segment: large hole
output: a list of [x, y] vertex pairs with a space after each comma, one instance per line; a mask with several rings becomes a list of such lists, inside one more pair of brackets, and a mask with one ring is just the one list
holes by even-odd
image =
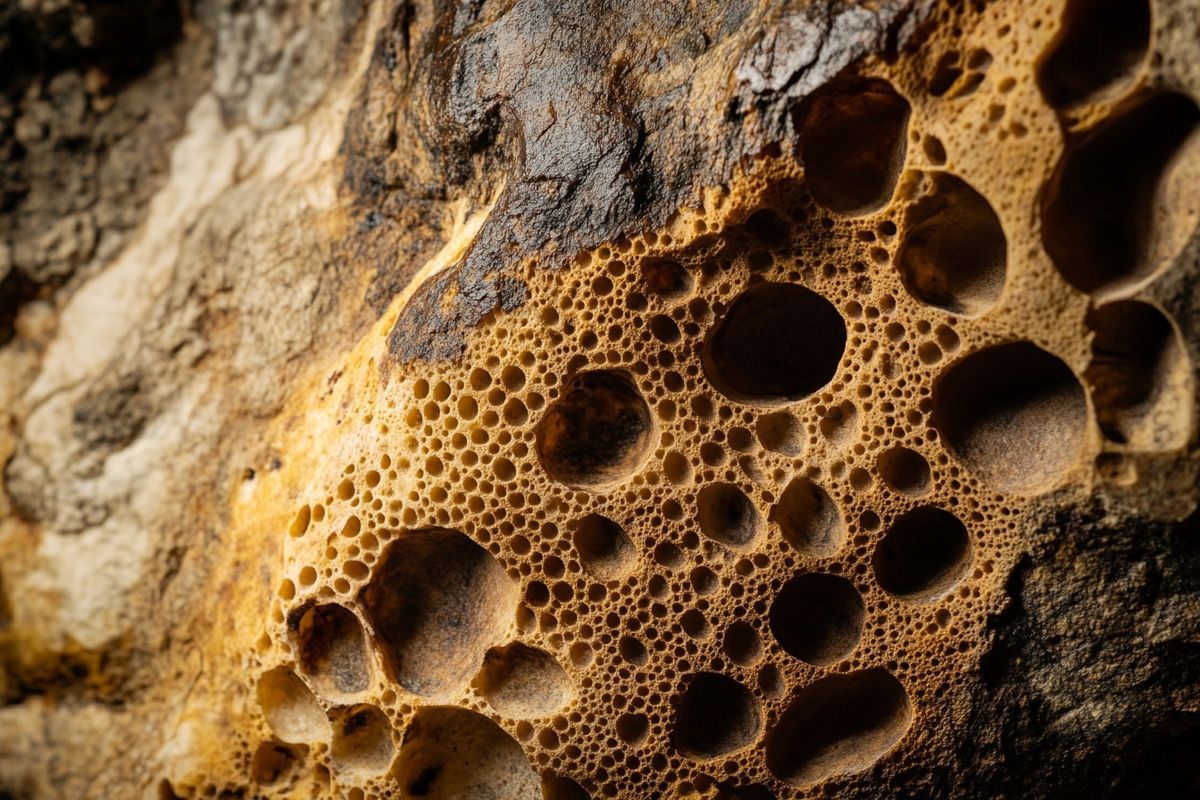
[[749, 665], [756, 661], [762, 654], [762, 646], [757, 633], [752, 625], [742, 619], [731, 624], [726, 631], [722, 647], [726, 655], [736, 664], [743, 665]]
[[1091, 360], [1085, 374], [1091, 393], [1099, 425], [1107, 438], [1137, 450], [1167, 450], [1185, 445], [1191, 426], [1191, 405], [1193, 374], [1187, 353], [1172, 322], [1154, 306], [1136, 301], [1120, 301], [1095, 308], [1088, 313], [1087, 322], [1094, 335]]
[[782, 283], [762, 283], [749, 288], [738, 297], [712, 331], [705, 344], [703, 363], [706, 375], [716, 388], [733, 400], [773, 402], [797, 399], [813, 393], [830, 382], [839, 366], [846, 344], [845, 323], [833, 305], [826, 299], [802, 286]]
[[831, 82], [813, 94], [803, 108], [802, 153], [806, 181], [813, 198], [823, 206], [839, 213], [862, 214], [877, 210], [890, 199], [905, 155], [907, 122], [910, 111], [909, 103], [885, 80], [853, 78]]
[[779, 527], [784, 538], [802, 554], [815, 557], [831, 556], [839, 549], [845, 537], [845, 526], [838, 506], [823, 488], [807, 478], [799, 477], [789, 483], [772, 512], [772, 519]]
[[349, 610], [337, 604], [311, 606], [301, 616], [295, 629], [300, 665], [318, 692], [330, 697], [335, 697], [359, 693], [368, 688], [371, 678], [365, 634], [357, 617]]
[[1076, 462], [1082, 448], [1087, 426], [1087, 408], [1083, 389], [1070, 368], [1055, 356], [1029, 342], [1021, 341], [994, 346], [972, 353], [949, 367], [933, 385], [933, 421], [944, 442], [962, 463], [995, 488], [1020, 493], [1035, 493], [1051, 489], [1064, 472]]
[[760, 441], [766, 449], [790, 456], [800, 455], [805, 443], [805, 431], [799, 421], [788, 411], [779, 411], [763, 415], [756, 421], [756, 431]]
[[357, 705], [337, 711], [333, 718], [334, 731], [331, 752], [332, 759], [339, 771], [360, 778], [378, 775], [385, 771], [391, 763], [394, 752], [391, 724], [383, 711], [371, 705]]
[[854, 650], [861, 636], [866, 607], [859, 593], [847, 579], [831, 574], [810, 573], [795, 576], [784, 585], [772, 605], [769, 614], [769, 623], [772, 633], [786, 652], [810, 664], [824, 666], [843, 660]]
[[424, 798], [428, 800], [541, 800], [540, 781], [529, 764], [519, 744], [496, 724], [478, 713], [454, 707], [425, 707], [418, 711], [406, 731], [393, 774], [401, 798]]
[[758, 537], [762, 529], [762, 519], [757, 509], [748, 497], [737, 486], [722, 483], [705, 486], [697, 495], [698, 515], [700, 529], [708, 537], [731, 548], [744, 549], [751, 545]]
[[694, 676], [678, 700], [674, 732], [675, 743], [680, 751], [693, 758], [707, 759], [735, 752], [753, 743], [758, 737], [762, 722], [761, 711], [757, 700], [746, 687], [729, 677], [717, 673], [705, 672]]
[[947, 173], [935, 172], [926, 175], [927, 192], [906, 210], [906, 234], [897, 255], [897, 263], [903, 283], [910, 294], [923, 303], [960, 315], [979, 315], [991, 308], [999, 298], [1005, 285], [1007, 258], [1007, 242], [1000, 221], [989, 202], [963, 180]]
[[439, 696], [461, 687], [476, 671], [486, 650], [506, 639], [518, 605], [518, 589], [489, 553], [461, 533], [439, 529], [410, 532], [390, 544], [362, 596], [362, 602], [378, 638], [390, 673], [407, 690], [423, 696]]
[[560, 396], [546, 412], [537, 428], [537, 450], [544, 468], [556, 480], [575, 488], [594, 488], [618, 481], [630, 475], [643, 463], [649, 452], [652, 438], [652, 418], [647, 404], [630, 379], [622, 373], [610, 371], [591, 371], [576, 375], [566, 383]]
[[1151, 14], [1148, 0], [1068, 0], [1063, 15], [1061, 30], [1038, 66], [1038, 82], [1045, 97], [1052, 106], [1059, 108], [1074, 106], [1105, 93], [1115, 85], [1133, 76], [1145, 56], [1150, 40]]
[[881, 667], [842, 675], [829, 675], [801, 690], [782, 715], [778, 723], [768, 734], [766, 745], [767, 767], [779, 778], [790, 783], [805, 786], [816, 784], [838, 775], [858, 772], [870, 767], [900, 741], [911, 723], [912, 711], [906, 691], [897, 679]]
[[1044, 194], [1042, 232], [1045, 247], [1064, 278], [1074, 286], [1103, 300], [1133, 291], [1164, 268], [1190, 238], [1200, 220], [1200, 135], [1196, 134], [1200, 111], [1191, 99], [1170, 92], [1135, 102], [1066, 151]]
[[599, 514], [589, 514], [577, 522], [574, 541], [583, 568], [591, 575], [600, 580], [609, 580], [622, 577], [631, 570], [637, 560], [637, 551], [629, 537], [618, 523]]
[[924, 494], [930, 489], [931, 473], [927, 460], [919, 453], [907, 447], [896, 445], [880, 454], [876, 463], [877, 470], [885, 483], [894, 490], [901, 493], [916, 496]]
[[269, 727], [280, 740], [291, 743], [307, 743], [325, 741], [329, 734], [329, 724], [325, 714], [316, 698], [302, 680], [290, 668], [279, 666], [265, 673], [260, 677], [256, 689], [256, 695]]
[[960, 581], [971, 565], [972, 547], [968, 533], [962, 522], [950, 512], [934, 507], [921, 507], [908, 512], [897, 520], [876, 548], [872, 561], [876, 578], [883, 589], [891, 594], [914, 600], [929, 600], [941, 596]]
[[572, 685], [566, 672], [550, 654], [517, 642], [506, 646], [489, 650], [474, 684], [480, 693], [496, 711], [510, 718], [519, 719], [545, 716], [561, 708], [569, 702], [573, 693]]

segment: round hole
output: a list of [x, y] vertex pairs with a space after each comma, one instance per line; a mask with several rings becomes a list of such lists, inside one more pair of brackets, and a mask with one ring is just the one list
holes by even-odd
[[878, 457], [876, 466], [883, 481], [890, 487], [900, 493], [917, 496], [924, 494], [929, 490], [931, 477], [929, 464], [923, 456], [911, 449], [901, 446], [895, 446], [884, 452]]
[[503, 568], [486, 551], [462, 533], [441, 529], [408, 532], [389, 544], [360, 600], [371, 622], [392, 678], [411, 692], [427, 697], [444, 695], [462, 687], [479, 668], [481, 654], [504, 639], [518, 606], [519, 591]]
[[1094, 308], [1087, 314], [1087, 324], [1094, 334], [1091, 359], [1085, 373], [1100, 429], [1109, 440], [1140, 450], [1164, 451], [1185, 446], [1191, 424], [1191, 414], [1174, 412], [1189, 407], [1194, 373], [1188, 354], [1172, 321], [1162, 312], [1150, 304], [1138, 301], [1119, 301]]
[[748, 689], [733, 679], [721, 674], [706, 672], [695, 675], [678, 701], [674, 732], [676, 746], [684, 754], [696, 759], [709, 759], [735, 752], [752, 744], [758, 737], [762, 723], [761, 709], [758, 702]]
[[615, 521], [598, 514], [588, 514], [577, 523], [574, 541], [583, 569], [598, 580], [610, 580], [622, 577], [630, 571], [636, 562], [636, 549], [626, 533]]
[[762, 283], [749, 288], [738, 297], [712, 331], [705, 344], [702, 360], [706, 376], [717, 389], [732, 399], [750, 402], [777, 402], [798, 399], [813, 393], [831, 381], [839, 366], [846, 344], [846, 326], [835, 307], [826, 299], [802, 286], [782, 283]]
[[891, 594], [911, 600], [931, 600], [941, 596], [961, 580], [971, 564], [972, 549], [967, 530], [961, 521], [948, 511], [933, 507], [922, 507], [909, 512], [897, 520], [876, 548], [872, 561], [876, 578], [883, 589]]
[[681, 626], [685, 632], [690, 636], [697, 639], [705, 638], [709, 632], [709, 626], [707, 620], [702, 612], [696, 609], [691, 609], [683, 613], [680, 619]]
[[[289, 775], [300, 759], [297, 749], [281, 743], [272, 741], [261, 743], [255, 751], [251, 761], [251, 775], [255, 782], [264, 785], [270, 785], [278, 782]], [[300, 746], [300, 752], [307, 751], [307, 747]]]
[[299, 676], [286, 667], [280, 666], [265, 673], [260, 677], [256, 689], [257, 698], [269, 726], [275, 735], [284, 742], [299, 743], [324, 741], [329, 735], [329, 723], [316, 698]]
[[649, 454], [653, 428], [650, 410], [631, 380], [623, 373], [608, 371], [593, 371], [579, 374], [570, 379], [559, 397], [545, 413], [537, 427], [537, 451], [542, 464], [552, 478], [571, 487], [593, 489], [622, 480], [637, 470]]
[[648, 290], [654, 294], [673, 299], [682, 297], [690, 291], [693, 282], [691, 277], [683, 266], [673, 260], [662, 258], [645, 258], [641, 263], [641, 270]]
[[648, 659], [648, 653], [644, 645], [638, 640], [629, 636], [623, 636], [619, 641], [619, 651], [623, 659], [633, 665], [637, 666], [641, 666], [645, 665]]
[[299, 618], [296, 628], [296, 642], [300, 666], [318, 691], [330, 696], [351, 695], [366, 690], [371, 678], [365, 633], [359, 620], [351, 611], [338, 604], [310, 606]]
[[854, 78], [834, 80], [813, 94], [803, 109], [802, 150], [806, 182], [815, 200], [823, 206], [839, 213], [862, 214], [877, 209], [890, 199], [905, 155], [907, 122], [910, 111], [909, 105], [886, 80]]
[[1037, 67], [1037, 80], [1043, 94], [1051, 105], [1057, 108], [1069, 107], [1110, 92], [1113, 87], [1133, 77], [1144, 58], [1150, 41], [1152, 15], [1149, 0], [1068, 0], [1063, 11], [1060, 31]]
[[753, 626], [744, 621], [737, 621], [730, 625], [726, 632], [723, 644], [723, 649], [726, 654], [734, 663], [744, 666], [752, 664], [762, 655], [762, 646], [758, 635]]
[[947, 368], [933, 386], [933, 422], [948, 447], [962, 463], [995, 488], [1025, 494], [1048, 491], [1079, 458], [1087, 429], [1087, 406], [1082, 387], [1070, 368], [1055, 356], [1025, 340], [990, 347], [967, 355]]
[[759, 440], [766, 449], [794, 457], [802, 452], [805, 441], [804, 431], [798, 420], [789, 412], [780, 411], [764, 415], [757, 420], [756, 429]]
[[490, 798], [495, 797], [540, 798], [540, 782], [518, 742], [496, 724], [479, 713], [454, 707], [432, 706], [419, 709], [404, 733], [402, 746], [389, 780], [394, 780], [401, 797], [456, 798]]
[[855, 649], [861, 636], [866, 607], [859, 593], [849, 581], [842, 577], [828, 574], [809, 573], [795, 576], [786, 583], [772, 604], [769, 614], [770, 629], [785, 651], [806, 663], [823, 666], [842, 661]]
[[332, 759], [339, 771], [363, 778], [381, 774], [390, 765], [394, 752], [391, 724], [383, 711], [371, 705], [359, 705], [340, 710], [334, 714], [334, 733], [331, 748]]
[[567, 705], [573, 694], [573, 687], [566, 672], [551, 655], [543, 651], [516, 642], [503, 647], [493, 648], [486, 653], [481, 671], [475, 678], [474, 684], [481, 694], [495, 710], [509, 718], [518, 719], [546, 716]]
[[1068, 147], [1044, 191], [1041, 230], [1044, 247], [1065, 280], [1100, 301], [1127, 297], [1168, 267], [1191, 238], [1200, 219], [1200, 190], [1196, 176], [1200, 166], [1200, 108], [1188, 95], [1161, 93], [1135, 99]]
[[645, 714], [628, 713], [620, 716], [616, 722], [616, 731], [619, 738], [627, 744], [634, 745], [639, 744], [646, 739], [649, 731], [649, 721]]
[[730, 484], [712, 484], [701, 489], [697, 496], [699, 524], [701, 531], [710, 538], [730, 548], [741, 549], [749, 547], [758, 537], [763, 527], [760, 514], [748, 497], [738, 488]]

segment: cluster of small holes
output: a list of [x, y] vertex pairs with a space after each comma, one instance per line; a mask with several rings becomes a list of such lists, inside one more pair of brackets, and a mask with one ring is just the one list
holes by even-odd
[[[575, 270], [535, 277], [527, 306], [479, 338], [461, 369], [423, 370], [406, 384], [408, 402], [374, 418], [389, 454], [348, 464], [329, 495], [309, 502], [308, 523], [292, 525], [298, 543], [324, 536], [324, 564], [298, 565], [280, 598], [289, 609], [314, 600], [357, 607], [386, 546], [409, 530], [446, 529], [467, 535], [504, 569], [517, 591], [512, 638], [552, 656], [573, 682], [573, 703], [543, 718], [509, 719], [467, 684], [458, 703], [496, 720], [525, 750], [537, 771], [573, 777], [599, 797], [654, 792], [707, 776], [790, 787], [769, 768], [758, 747], [794, 693], [826, 674], [881, 668], [907, 683], [929, 657], [898, 644], [939, 628], [937, 619], [969, 621], [982, 613], [978, 584], [968, 576], [933, 597], [913, 600], [888, 594], [876, 580], [871, 558], [893, 522], [920, 500], [975, 520], [1006, 513], [944, 454], [932, 425], [929, 380], [904, 377], [938, 359], [920, 355], [924, 343], [950, 354], [963, 346], [952, 322], [906, 300], [899, 281], [864, 281], [874, 248], [893, 249], [902, 232], [889, 216], [844, 222], [792, 192], [789, 205], [768, 197], [787, 173], [755, 189], [788, 239], [769, 241], [737, 220], [751, 215], [726, 209], [725, 223], [703, 218], [703, 235], [681, 243], [666, 235], [624, 242], [578, 258]], [[845, 330], [844, 349], [829, 372], [764, 403], [723, 393], [703, 365], [707, 337], [747, 288], [798, 284], [828, 302]], [[630, 437], [649, 436], [645, 457], [625, 461], [589, 451], [587, 412], [621, 427], [621, 399], [601, 398], [615, 408], [572, 410], [556, 430], [575, 424], [566, 456], [542, 426], [581, 375], [612, 375], [634, 389], [652, 416], [648, 425], [633, 420]], [[786, 634], [767, 622], [790, 595], [784, 585], [808, 574], [845, 586], [862, 608], [826, 598], [846, 621], [838, 631], [796, 632], [821, 620], [789, 620]], [[711, 694], [737, 719], [680, 743], [676, 710]], [[423, 701], [376, 671], [376, 687], [392, 687], [396, 729]], [[937, 661], [962, 657], [957, 624], [938, 637]], [[907, 462], [895, 467], [885, 454], [899, 446], [925, 466], [918, 476]], [[1002, 541], [975, 543], [975, 562], [1001, 558]], [[812, 510], [797, 489], [821, 493], [825, 506]], [[600, 447], [633, 439], [601, 435]], [[908, 690], [918, 708], [923, 694], [914, 682]], [[690, 690], [697, 675], [718, 676]]]
[[[451, 531], [477, 544], [513, 584], [511, 626], [477, 654], [479, 663], [528, 648], [540, 665], [529, 691], [553, 688], [550, 702], [497, 702], [496, 679], [521, 687], [516, 659], [461, 681], [435, 700], [488, 718], [520, 745], [534, 771], [601, 797], [657, 796], [725, 781], [788, 797], [871, 766], [914, 725], [933, 725], [939, 700], [955, 690], [981, 645], [979, 632], [1018, 546], [1026, 499], [971, 461], [977, 440], [1004, 410], [967, 408], [965, 424], [938, 405], [983, 403], [936, 396], [940, 378], [1005, 338], [1046, 340], [1033, 326], [1024, 334], [989, 329], [1008, 282], [1004, 234], [987, 198], [952, 173], [953, 140], [913, 129], [907, 160], [935, 172], [900, 175], [895, 202], [830, 210], [805, 190], [803, 166], [788, 158], [764, 159], [701, 212], [683, 212], [669, 228], [580, 253], [569, 270], [528, 273], [528, 302], [478, 331], [461, 363], [396, 369], [387, 405], [362, 416], [378, 444], [341, 469], [327, 494], [308, 497], [288, 526], [291, 553], [261, 652], [288, 660], [310, 687], [323, 681], [304, 660], [298, 622], [315, 607], [343, 608], [373, 629], [364, 601], [390, 545], [419, 530]], [[911, 211], [940, 192], [980, 198], [967, 220], [993, 239], [981, 277], [966, 288], [946, 287], [938, 257], [973, 253], [934, 229], [943, 210]], [[1010, 78], [993, 75], [993, 54], [979, 45], [938, 54], [921, 90], [945, 103], [1014, 89]], [[366, 685], [335, 701], [367, 703], [387, 720], [398, 752], [404, 731], [428, 699], [396, 682], [373, 639]], [[730, 348], [720, 341], [748, 297], [766, 309], [755, 320], [827, 313], [809, 295], [829, 305], [829, 320], [789, 340], [770, 328], [738, 332]], [[870, 735], [841, 734], [837, 708], [876, 704], [857, 711]], [[327, 747], [317, 742], [308, 757], [333, 780], [347, 780]], [[824, 725], [842, 739], [785, 744], [790, 732]], [[365, 777], [352, 776], [363, 796], [386, 795], [386, 779]], [[340, 719], [328, 696], [317, 692], [332, 721]], [[920, 263], [911, 259], [918, 233], [924, 236]], [[842, 761], [820, 754], [840, 742]], [[1049, 436], [1034, 423], [1018, 432]], [[829, 364], [806, 370], [805, 357]], [[789, 370], [776, 376], [771, 358]]]

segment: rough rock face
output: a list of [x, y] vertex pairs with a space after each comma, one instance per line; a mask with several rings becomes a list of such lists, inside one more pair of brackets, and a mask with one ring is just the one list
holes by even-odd
[[1200, 335], [1200, 8], [1194, 0], [697, 2], [277, 0], [271, 4], [23, 0], [0, 9], [0, 461], [0, 797], [877, 798], [1180, 798], [1200, 795], [1200, 520], [1197, 516], [1196, 361]]

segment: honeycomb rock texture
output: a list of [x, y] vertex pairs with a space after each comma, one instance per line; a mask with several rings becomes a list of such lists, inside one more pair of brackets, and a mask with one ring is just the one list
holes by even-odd
[[447, 800], [1200, 798], [1200, 394], [1200, 4], [1195, 0], [643, 0], [275, 0], [271, 3], [20, 0], [0, 12], [0, 798], [439, 798]]

